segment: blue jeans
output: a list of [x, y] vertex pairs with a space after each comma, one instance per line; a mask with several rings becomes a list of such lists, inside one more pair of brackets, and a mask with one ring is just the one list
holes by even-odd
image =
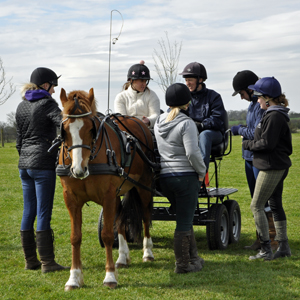
[[211, 150], [212, 146], [221, 143], [223, 139], [223, 135], [220, 131], [212, 130], [203, 130], [199, 135], [199, 140], [198, 138], [200, 150], [202, 157], [206, 166], [207, 171], [209, 167], [209, 166]]
[[249, 161], [245, 160], [245, 170], [248, 184], [251, 196], [252, 199], [253, 197], [255, 186], [256, 179], [258, 175], [259, 171], [260, 170], [255, 167], [254, 168], [252, 161]]
[[30, 230], [34, 229], [34, 223], [37, 215], [37, 231], [47, 230], [51, 229], [50, 224], [52, 213], [53, 204], [55, 189], [56, 179], [56, 175], [55, 170], [41, 170], [23, 169], [19, 169], [19, 172], [22, 183], [23, 195], [24, 206], [23, 211], [23, 215], [21, 225], [21, 230]]

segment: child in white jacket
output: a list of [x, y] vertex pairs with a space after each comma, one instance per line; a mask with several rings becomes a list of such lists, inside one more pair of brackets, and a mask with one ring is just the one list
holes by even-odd
[[123, 115], [134, 116], [142, 120], [149, 128], [153, 128], [155, 122], [160, 113], [160, 103], [159, 99], [155, 93], [147, 87], [150, 79], [150, 72], [148, 68], [144, 65], [144, 61], [139, 61], [141, 62], [130, 67], [128, 71], [127, 80], [123, 87], [123, 91], [116, 96], [114, 103], [114, 107], [115, 113], [119, 113]]

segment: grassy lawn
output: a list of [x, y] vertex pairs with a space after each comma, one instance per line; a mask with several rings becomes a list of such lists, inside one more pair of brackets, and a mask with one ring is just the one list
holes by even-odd
[[[102, 285], [105, 274], [105, 250], [99, 246], [97, 227], [101, 207], [91, 202], [83, 210], [83, 238], [81, 251], [85, 284], [83, 288], [70, 292], [64, 292], [64, 286], [69, 277], [69, 271], [43, 274], [39, 271], [25, 271], [23, 254], [19, 233], [23, 207], [22, 192], [17, 166], [18, 156], [13, 144], [5, 144], [5, 148], [0, 148], [0, 259], [1, 263], [0, 274], [0, 299], [168, 299], [300, 299], [300, 283], [299, 268], [300, 242], [299, 237], [300, 219], [299, 198], [300, 184], [300, 134], [293, 134], [294, 153], [291, 157], [293, 165], [285, 182], [283, 200], [288, 222], [288, 235], [293, 257], [268, 262], [247, 260], [249, 256], [255, 254], [255, 251], [244, 250], [243, 247], [252, 243], [255, 237], [255, 227], [250, 208], [250, 198], [244, 170], [244, 163], [241, 157], [241, 137], [233, 137], [233, 152], [222, 161], [220, 172], [220, 187], [233, 187], [239, 190], [229, 198], [238, 201], [241, 209], [242, 219], [241, 238], [239, 244], [230, 244], [225, 251], [208, 251], [205, 226], [194, 226], [199, 253], [205, 260], [205, 265], [201, 272], [188, 274], [174, 274], [173, 232], [175, 226], [174, 222], [153, 221], [152, 235], [154, 246], [153, 251], [155, 258], [154, 263], [142, 263], [142, 244], [129, 244], [132, 262], [129, 268], [119, 270], [118, 289], [110, 290]], [[58, 263], [71, 266], [70, 222], [68, 213], [64, 203], [60, 182], [58, 177], [57, 182], [52, 222], [56, 240], [56, 259]], [[118, 251], [114, 250], [114, 260], [118, 258]]]

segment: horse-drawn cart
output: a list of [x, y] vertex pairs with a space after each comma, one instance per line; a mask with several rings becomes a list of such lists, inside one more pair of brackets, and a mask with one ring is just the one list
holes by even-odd
[[[228, 244], [238, 242], [240, 238], [241, 226], [241, 214], [239, 205], [237, 201], [230, 199], [230, 195], [238, 191], [234, 188], [219, 188], [219, 165], [223, 157], [230, 154], [232, 145], [232, 137], [230, 129], [228, 129], [228, 120], [226, 120], [226, 129], [223, 140], [219, 145], [213, 146], [211, 154], [210, 161], [214, 166], [214, 173], [209, 182], [205, 182], [210, 186], [203, 185], [199, 193], [199, 197], [194, 216], [193, 225], [199, 225], [206, 226], [206, 233], [209, 250], [223, 250], [227, 248]], [[154, 196], [154, 205], [152, 213], [152, 220], [157, 221], [176, 221], [176, 214], [173, 212], [169, 202], [159, 190], [159, 186], [156, 186], [156, 192]], [[101, 246], [105, 247], [101, 237], [101, 232], [103, 228], [103, 211], [101, 210], [98, 223], [98, 235]], [[126, 233], [128, 242], [131, 242], [130, 225]], [[118, 247], [118, 234], [115, 230], [115, 238], [114, 247]], [[215, 187], [210, 187], [212, 180], [215, 184]]]

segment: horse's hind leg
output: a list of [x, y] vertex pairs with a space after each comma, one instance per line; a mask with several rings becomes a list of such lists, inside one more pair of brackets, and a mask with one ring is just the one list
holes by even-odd
[[142, 200], [143, 214], [144, 233], [143, 246], [143, 262], [152, 261], [154, 260], [154, 256], [152, 252], [153, 244], [152, 239], [150, 235], [150, 227], [152, 214], [153, 198], [150, 192], [143, 190], [139, 190], [140, 196]]

